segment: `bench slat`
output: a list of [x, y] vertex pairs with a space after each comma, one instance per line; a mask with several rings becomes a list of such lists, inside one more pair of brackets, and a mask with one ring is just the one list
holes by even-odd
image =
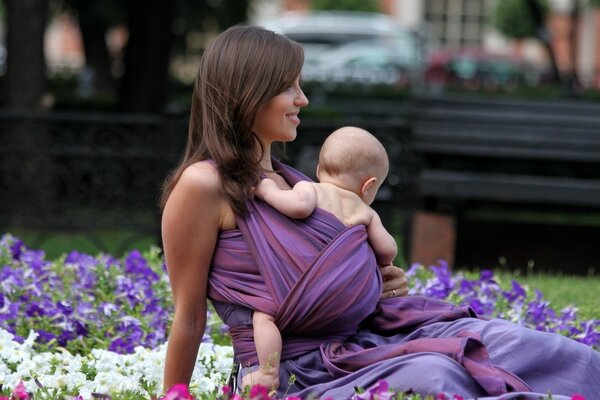
[[458, 144], [415, 143], [414, 148], [420, 152], [425, 153], [455, 155], [460, 155], [474, 157], [479, 157], [484, 156], [498, 158], [533, 159], [553, 160], [587, 162], [600, 162], [600, 152], [592, 151], [588, 152], [577, 150], [572, 150], [566, 147], [562, 148], [528, 147], [507, 146], [498, 144], [493, 146], [482, 144]]
[[556, 178], [538, 176], [512, 175], [485, 173], [460, 172], [445, 170], [424, 170], [420, 176], [420, 192], [422, 196], [439, 196], [445, 198], [481, 200], [490, 200], [502, 202], [525, 202], [566, 205], [600, 207], [600, 180], [590, 179]]

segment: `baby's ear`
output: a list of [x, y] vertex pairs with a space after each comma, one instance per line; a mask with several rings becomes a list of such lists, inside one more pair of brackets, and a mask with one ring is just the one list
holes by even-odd
[[320, 169], [319, 166], [320, 168], [319, 164], [317, 164], [316, 171], [316, 176], [317, 180], [320, 180], [320, 176], [319, 178], [320, 173]]
[[364, 196], [369, 190], [376, 187], [376, 184], [378, 180], [377, 177], [371, 177], [367, 179], [366, 179], [361, 186], [360, 191], [361, 189], [361, 194]]

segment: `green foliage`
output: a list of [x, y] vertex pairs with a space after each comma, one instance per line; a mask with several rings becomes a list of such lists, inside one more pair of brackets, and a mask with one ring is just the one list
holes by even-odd
[[589, 3], [590, 7], [595, 8], [600, 8], [600, 0], [589, 0]]
[[374, 0], [313, 0], [311, 4], [313, 9], [318, 10], [336, 10], [351, 11], [374, 12], [378, 11], [378, 2]]
[[[510, 38], [521, 39], [534, 36], [536, 29], [535, 22], [532, 15], [526, 0], [499, 0], [493, 12], [492, 19], [493, 26], [504, 35]], [[546, 0], [534, 0], [537, 1], [542, 10], [543, 16], [547, 15], [549, 8]]]

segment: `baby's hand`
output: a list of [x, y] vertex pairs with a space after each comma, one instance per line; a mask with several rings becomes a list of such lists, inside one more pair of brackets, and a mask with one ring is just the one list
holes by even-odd
[[242, 384], [242, 389], [247, 386], [251, 387], [258, 384], [263, 386], [270, 390], [275, 390], [279, 388], [279, 380], [278, 371], [270, 371], [268, 372], [260, 368], [255, 371], [249, 373], [243, 377]]
[[255, 188], [255, 195], [261, 199], [265, 199], [264, 198], [269, 191], [278, 190], [280, 190], [275, 181], [269, 178], [265, 178], [260, 181], [259, 185]]

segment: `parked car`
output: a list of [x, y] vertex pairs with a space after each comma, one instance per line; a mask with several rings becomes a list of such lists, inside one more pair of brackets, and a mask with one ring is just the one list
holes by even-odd
[[276, 19], [265, 21], [258, 24], [287, 36], [303, 45], [305, 52], [305, 62], [302, 74], [304, 81], [321, 83], [327, 85], [362, 84], [368, 85], [377, 84], [402, 84], [409, 81], [412, 71], [422, 66], [417, 36], [401, 26], [391, 17], [383, 14], [333, 11], [318, 11], [305, 13], [289, 12]]
[[405, 86], [409, 84], [415, 71], [420, 67], [419, 59], [411, 40], [407, 40], [399, 36], [394, 37], [383, 37], [344, 44], [322, 54], [310, 63], [306, 64], [302, 72], [304, 81], [311, 82], [318, 82], [328, 86], [351, 85], [388, 85]]
[[511, 90], [522, 85], [534, 86], [540, 83], [544, 78], [544, 73], [542, 68], [516, 56], [489, 52], [482, 49], [477, 48], [456, 50], [452, 49], [443, 49], [432, 53], [428, 59], [425, 69], [425, 81], [430, 88], [441, 90], [446, 87], [455, 87], [473, 90]]

